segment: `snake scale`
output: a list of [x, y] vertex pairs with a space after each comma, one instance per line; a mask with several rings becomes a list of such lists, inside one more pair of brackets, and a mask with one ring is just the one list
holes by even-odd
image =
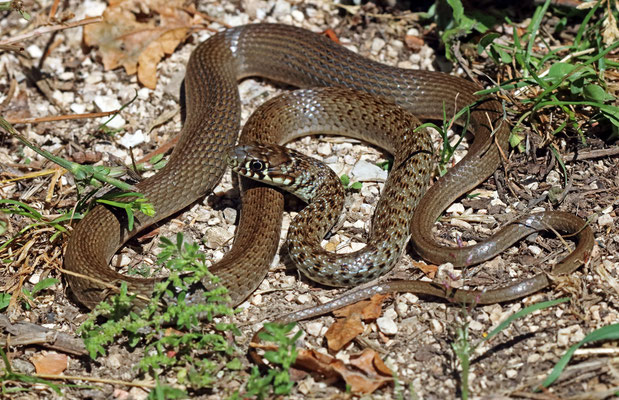
[[[156, 216], [137, 216], [134, 230], [129, 233], [123, 213], [102, 205], [95, 207], [74, 229], [65, 252], [65, 269], [76, 274], [67, 274], [66, 278], [76, 299], [90, 309], [110, 294], [108, 285], [126, 281], [130, 291], [147, 296], [152, 293], [154, 280], [123, 276], [107, 266], [112, 256], [127, 240], [138, 232], [196, 201], [212, 190], [226, 170], [226, 155], [236, 142], [240, 124], [240, 104], [237, 81], [246, 77], [256, 76], [302, 88], [337, 87], [357, 90], [399, 105], [421, 119], [438, 119], [478, 100], [474, 93], [479, 87], [464, 79], [437, 72], [399, 69], [371, 61], [340, 46], [325, 37], [291, 26], [272, 24], [255, 24], [232, 28], [217, 34], [198, 46], [189, 59], [185, 79], [186, 116], [180, 138], [165, 168], [153, 176], [138, 183], [135, 187], [154, 205]], [[593, 232], [580, 217], [561, 212], [544, 212], [523, 217], [505, 227], [494, 236], [474, 246], [458, 248], [437, 245], [430, 230], [440, 214], [456, 199], [487, 179], [499, 166], [501, 154], [507, 152], [509, 128], [502, 118], [502, 105], [493, 97], [484, 100], [471, 111], [469, 129], [475, 135], [467, 155], [421, 197], [409, 226], [412, 245], [423, 258], [434, 263], [450, 262], [460, 266], [472, 265], [491, 258], [521, 238], [536, 231], [550, 228], [576, 236], [577, 248], [551, 270], [553, 275], [569, 274], [586, 260], [593, 245]], [[283, 196], [279, 191], [243, 178], [242, 183], [242, 211], [233, 247], [211, 270], [229, 290], [232, 304], [238, 304], [256, 289], [265, 276], [278, 248], [283, 209]], [[455, 301], [486, 303], [506, 301], [529, 294], [549, 285], [548, 275], [541, 273], [531, 278], [497, 289], [482, 292], [450, 290], [434, 283], [401, 280], [383, 283], [350, 293], [343, 298], [292, 317], [302, 318], [377, 292], [396, 290], [423, 293]], [[289, 118], [292, 132], [277, 128], [273, 119], [253, 116], [243, 130], [239, 142], [281, 143], [301, 135], [318, 133], [302, 128]], [[359, 112], [361, 117], [380, 124], [381, 109], [367, 107]], [[319, 109], [307, 103], [298, 107], [320, 119]], [[393, 205], [392, 210], [401, 210], [393, 198], [386, 198], [381, 203]], [[367, 137], [367, 141], [383, 146], [378, 137]], [[339, 134], [349, 126], [340, 126]]]

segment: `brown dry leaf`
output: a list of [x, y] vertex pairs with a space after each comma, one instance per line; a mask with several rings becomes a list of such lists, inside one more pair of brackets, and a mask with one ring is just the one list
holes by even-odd
[[[164, 55], [172, 53], [175, 49], [188, 35], [190, 29], [194, 26], [203, 22], [199, 16], [190, 14], [184, 7], [184, 0], [112, 0], [103, 15], [104, 21], [100, 23], [84, 26], [84, 42], [89, 46], [98, 46], [105, 70], [110, 70], [122, 65], [128, 74], [133, 74], [137, 72], [140, 83], [149, 88], [154, 89], [157, 81], [156, 72], [157, 65]], [[151, 19], [138, 21], [136, 15], [148, 15]]]
[[[389, 375], [384, 374], [380, 369], [363, 366], [368, 372], [356, 370], [357, 367], [347, 365], [341, 361], [327, 355], [311, 350], [300, 350], [295, 365], [297, 366], [322, 375], [327, 378], [341, 377], [350, 386], [352, 393], [363, 393], [370, 394], [385, 384], [392, 381], [389, 368]], [[384, 366], [381, 359], [371, 350], [370, 351], [375, 354], [365, 355], [368, 349], [361, 355], [367, 359], [371, 359], [371, 365], [379, 364]], [[374, 361], [376, 358], [379, 362]]]
[[329, 327], [328, 331], [325, 334], [328, 344], [329, 351], [337, 352], [357, 336], [362, 333], [363, 333], [364, 329], [361, 319], [361, 315], [359, 313], [355, 313], [345, 318], [339, 319]]
[[425, 43], [423, 38], [416, 36], [410, 35], [406, 35], [405, 38], [405, 43], [408, 48], [415, 52], [419, 52]]
[[438, 270], [438, 266], [434, 265], [428, 265], [424, 263], [418, 262], [413, 261], [413, 265], [421, 270], [428, 278], [433, 279], [434, 279]]
[[361, 314], [361, 319], [365, 321], [377, 319], [381, 315], [383, 302], [389, 295], [376, 294], [368, 300], [364, 300], [335, 311], [332, 313], [337, 317], [348, 317], [354, 314]]
[[63, 372], [68, 366], [68, 359], [67, 355], [63, 354], [53, 353], [46, 353], [44, 354], [37, 354], [30, 358], [30, 360], [35, 366], [36, 373], [41, 374], [48, 374], [57, 375]]
[[393, 377], [393, 371], [385, 365], [377, 352], [371, 349], [365, 349], [361, 354], [351, 357], [350, 363], [364, 372], [369, 376], [376, 375], [383, 375], [389, 377]]

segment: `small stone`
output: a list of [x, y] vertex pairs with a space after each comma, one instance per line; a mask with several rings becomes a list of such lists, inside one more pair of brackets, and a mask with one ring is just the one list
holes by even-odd
[[251, 299], [251, 301], [250, 301], [253, 305], [258, 306], [262, 304], [262, 295], [260, 294], [255, 294]]
[[86, 109], [86, 106], [83, 104], [74, 103], [70, 105], [70, 109], [75, 113], [77, 114], [81, 114], [85, 113]]
[[448, 213], [452, 213], [460, 215], [460, 214], [464, 213], [465, 209], [465, 207], [460, 203], [454, 203], [445, 211]]
[[306, 325], [306, 329], [305, 329], [308, 334], [315, 337], [319, 337], [321, 335], [322, 327], [323, 329], [323, 324], [319, 322], [311, 322]]
[[376, 165], [368, 162], [364, 160], [359, 160], [352, 169], [351, 174], [358, 181], [377, 181], [384, 182], [387, 178], [388, 172]]
[[145, 142], [147, 138], [144, 134], [140, 128], [133, 133], [126, 133], [120, 138], [118, 142], [123, 146], [128, 149], [139, 145]]
[[597, 222], [599, 226], [611, 226], [614, 224], [614, 220], [612, 216], [609, 214], [603, 214], [598, 218]]
[[442, 333], [443, 331], [443, 327], [440, 322], [434, 319], [433, 318], [430, 322], [433, 333], [438, 334]]
[[469, 323], [469, 328], [476, 331], [479, 331], [483, 329], [483, 323], [482, 325], [479, 321], [473, 320]]
[[13, 369], [14, 369], [18, 372], [29, 374], [31, 374], [35, 373], [35, 367], [30, 362], [22, 360], [18, 358], [14, 358], [11, 362]]
[[28, 280], [29, 283], [36, 285], [40, 280], [40, 275], [38, 274], [32, 274]]
[[515, 378], [517, 375], [517, 371], [513, 369], [509, 369], [505, 371], [507, 377], [511, 379]]
[[302, 295], [297, 296], [297, 302], [301, 304], [305, 304], [309, 302], [311, 299], [309, 295], [305, 294], [300, 294]]
[[534, 245], [530, 245], [529, 247], [528, 245], [529, 252], [530, 250], [532, 254], [536, 256], [540, 255], [542, 253], [542, 249], [539, 247]]
[[110, 96], [101, 96], [99, 95], [94, 98], [95, 105], [103, 112], [115, 111], [121, 108], [121, 104], [117, 98]]
[[316, 151], [317, 151], [317, 153], [323, 156], [326, 156], [331, 154], [331, 147], [330, 143], [326, 142], [324, 142], [319, 144]]
[[536, 353], [531, 353], [527, 358], [527, 363], [531, 364], [540, 361], [541, 357], [540, 355]]
[[549, 172], [546, 178], [546, 182], [551, 185], [559, 184], [561, 180], [561, 178], [558, 172], [554, 170], [553, 170]]
[[275, 17], [282, 17], [290, 14], [291, 12], [291, 4], [283, 0], [277, 0], [273, 9], [272, 14]]
[[35, 59], [39, 59], [43, 55], [43, 51], [38, 46], [33, 44], [34, 45], [31, 45], [26, 48], [26, 52], [33, 58]]
[[229, 207], [224, 209], [223, 213], [224, 219], [228, 224], [233, 224], [236, 222], [237, 214], [237, 210]]
[[377, 325], [381, 332], [387, 335], [393, 335], [397, 333], [398, 329], [398, 327], [394, 320], [388, 317], [384, 316], [383, 317], [379, 317], [376, 321]]
[[299, 22], [303, 22], [305, 18], [304, 14], [299, 10], [293, 10], [291, 13], [292, 18], [296, 21]]
[[378, 38], [374, 38], [372, 43], [371, 50], [373, 53], [377, 53], [385, 46], [386, 42], [382, 39], [377, 37]]
[[206, 247], [210, 249], [216, 249], [230, 242], [233, 236], [227, 229], [219, 227], [213, 227], [207, 231], [206, 236]]

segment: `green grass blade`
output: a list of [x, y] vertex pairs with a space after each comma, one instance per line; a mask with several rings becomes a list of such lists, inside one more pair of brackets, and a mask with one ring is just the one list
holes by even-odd
[[494, 336], [504, 329], [515, 320], [526, 315], [539, 310], [551, 307], [558, 304], [564, 303], [569, 301], [570, 299], [566, 297], [554, 300], [538, 303], [531, 305], [512, 315], [500, 324], [486, 336], [483, 340], [486, 341]]
[[615, 340], [619, 339], [619, 324], [615, 324], [606, 326], [596, 330], [591, 333], [578, 343], [572, 346], [561, 358], [557, 363], [548, 377], [544, 381], [541, 386], [546, 387], [550, 386], [560, 375], [569, 362], [574, 352], [584, 344], [596, 341], [605, 340]]

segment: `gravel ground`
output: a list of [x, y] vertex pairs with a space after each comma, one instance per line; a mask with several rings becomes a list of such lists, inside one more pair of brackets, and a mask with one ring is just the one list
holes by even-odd
[[[137, 96], [112, 126], [124, 129], [113, 137], [94, 133], [101, 122], [96, 119], [15, 125], [18, 130], [36, 144], [55, 154], [75, 160], [90, 152], [104, 164], [131, 164], [131, 153], [137, 160], [169, 141], [180, 130], [179, 89], [190, 52], [213, 33], [204, 29], [196, 32], [159, 65], [156, 90], [147, 89], [123, 70], [104, 71], [99, 58], [83, 46], [80, 27], [23, 41], [27, 56], [21, 58], [10, 52], [0, 53], [0, 104], [5, 117], [18, 118], [102, 111], [117, 108]], [[492, 341], [478, 347], [470, 374], [471, 393], [486, 398], [525, 398], [567, 349], [594, 329], [618, 322], [617, 292], [610, 283], [619, 275], [617, 216], [619, 177], [616, 156], [567, 163], [567, 168], [573, 179], [573, 189], [558, 209], [592, 217], [597, 244], [590, 262], [565, 284], [578, 300], [521, 318]], [[547, 290], [519, 301], [476, 308], [463, 315], [458, 307], [407, 294], [397, 294], [387, 301], [380, 324], [366, 323], [364, 334], [336, 356], [343, 361], [367, 346], [376, 349], [402, 382], [423, 399], [455, 398], [458, 393], [457, 363], [451, 349], [455, 328], [464, 320], [469, 323], [471, 337], [477, 339], [508, 316], [533, 303], [561, 296], [562, 290]], [[436, 59], [433, 39], [411, 49], [404, 38], [424, 35], [427, 29], [412, 18], [372, 18], [367, 15], [386, 12], [370, 4], [353, 16], [332, 3], [322, 1], [246, 0], [238, 2], [202, 2], [198, 10], [229, 25], [257, 22], [284, 22], [319, 32], [332, 27], [343, 45], [365, 56], [387, 64], [416, 69], [439, 69], [446, 64]], [[468, 244], [490, 233], [517, 213], [552, 208], [544, 196], [550, 187], [561, 182], [560, 168], [548, 169], [549, 152], [541, 149], [534, 158], [517, 153], [511, 154], [510, 177], [518, 181], [516, 197], [506, 187], [503, 169], [475, 192], [480, 196], [453, 205], [436, 229], [440, 240], [454, 244], [456, 239]], [[383, 152], [346, 138], [302, 138], [289, 146], [322, 159], [337, 172], [365, 182], [361, 190], [348, 196], [346, 218], [339, 233], [329, 238], [329, 247], [351, 252], [362, 246], [384, 180], [383, 171], [372, 166], [388, 157]], [[235, 320], [244, 330], [238, 344], [245, 349], [251, 335], [265, 321], [292, 310], [333, 299], [340, 291], [321, 288], [298, 275], [283, 252], [279, 253], [266, 280], [243, 305]], [[210, 261], [222, 259], [233, 238], [240, 204], [228, 173], [213, 194], [160, 227], [156, 234], [171, 237], [181, 230], [188, 241], [201, 241]], [[560, 241], [537, 235], [518, 244], [495, 259], [467, 271], [467, 284], [487, 285], [528, 276], [549, 262], [562, 258]], [[611, 355], [581, 355], [573, 363], [572, 371], [552, 389], [562, 398], [604, 391], [619, 384], [616, 359]], [[69, 299], [63, 282], [37, 298], [36, 306], [29, 311], [18, 307], [7, 315], [13, 321], [28, 321], [72, 335], [86, 312]], [[27, 288], [48, 276], [61, 276], [54, 268], [62, 265], [60, 251], [66, 234], [51, 243], [47, 235], [33, 241], [31, 254], [5, 267], [0, 275], [1, 291], [8, 291], [23, 279]], [[63, 175], [51, 202], [44, 202], [50, 177], [0, 184], [0, 197], [21, 200], [48, 216], [56, 213], [53, 207], [71, 207], [76, 200], [72, 177]], [[114, 345], [106, 357], [92, 363], [88, 358], [71, 356], [65, 375], [82, 375], [131, 381], [139, 378], [132, 366], [139, 355]], [[0, 137], [0, 180], [53, 166], [5, 135]], [[143, 264], [154, 264], [158, 239], [149, 237], [124, 249], [111, 264], [125, 270]], [[249, 78], [239, 84], [245, 120], [260, 103], [286, 89]], [[323, 398], [340, 396], [344, 387], [323, 382], [309, 374], [301, 379], [289, 398]], [[67, 398], [145, 398], [144, 390], [105, 383], [101, 390], [65, 389]], [[301, 324], [307, 334], [302, 340], [303, 347], [324, 349], [324, 334], [334, 318], [327, 316]], [[31, 358], [42, 351], [40, 347], [22, 346], [9, 349], [14, 369], [33, 373]], [[423, 278], [416, 256], [406, 254], [389, 278]], [[101, 14], [106, 3], [89, 1], [69, 1], [67, 6], [78, 18]], [[3, 38], [18, 34], [27, 24], [13, 13], [0, 21]], [[284, 220], [283, 239], [300, 203], [291, 198]], [[224, 382], [204, 398], [218, 398], [234, 389], [236, 382]], [[556, 145], [563, 154], [575, 151], [573, 139], [559, 139]], [[35, 71], [51, 86], [48, 96], [34, 86]], [[9, 234], [22, 228], [29, 221], [11, 216]], [[51, 397], [50, 391], [39, 389], [20, 396], [26, 398]], [[394, 397], [392, 386], [375, 392], [373, 399]], [[9, 104], [3, 103], [13, 79], [18, 88]], [[541, 139], [531, 132], [528, 140], [541, 147]], [[590, 138], [589, 145], [603, 148], [601, 140]], [[46, 51], [50, 51], [41, 67], [37, 62]], [[41, 7], [27, 4], [36, 16]], [[209, 26], [219, 31], [223, 27], [215, 22]], [[48, 7], [52, 1], [40, 1], [40, 6]], [[465, 152], [465, 143], [456, 160]], [[550, 393], [538, 398], [554, 398]], [[22, 165], [30, 159], [29, 169]]]

